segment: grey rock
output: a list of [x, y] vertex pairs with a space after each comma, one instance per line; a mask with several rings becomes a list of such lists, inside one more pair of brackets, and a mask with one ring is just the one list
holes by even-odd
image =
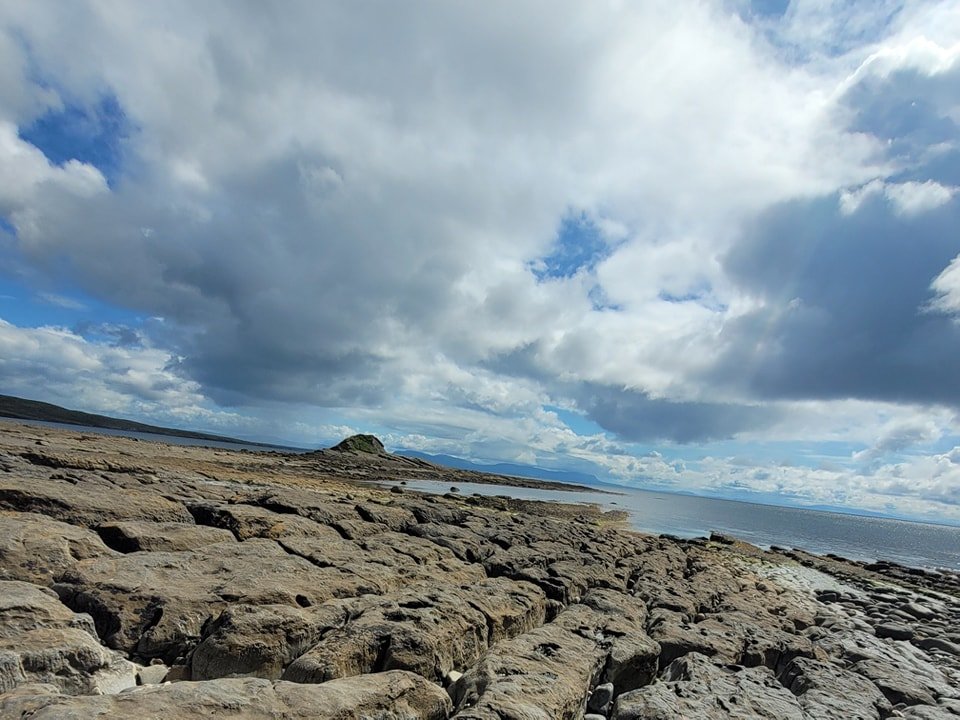
[[936, 617], [937, 613], [931, 609], [915, 602], [909, 602], [901, 606], [901, 610], [918, 619], [931, 619]]
[[110, 485], [91, 482], [72, 483], [60, 480], [42, 479], [32, 479], [28, 485], [14, 478], [0, 477], [0, 509], [39, 513], [64, 522], [92, 528], [108, 522], [120, 520], [146, 520], [156, 522], [171, 522], [192, 523], [193, 519], [183, 504], [168, 499], [156, 493], [131, 488], [124, 490], [122, 502], [117, 501], [116, 488]]
[[157, 664], [139, 668], [137, 672], [137, 685], [150, 685], [159, 684], [165, 681], [169, 671], [168, 667], [162, 664]]
[[100, 536], [107, 545], [115, 550], [125, 553], [140, 551], [177, 551], [192, 550], [208, 545], [224, 542], [235, 542], [235, 537], [229, 530], [196, 525], [191, 523], [159, 523], [142, 521], [111, 522], [100, 526], [97, 530]]
[[231, 605], [204, 629], [203, 638], [192, 654], [191, 665], [191, 677], [195, 680], [205, 680], [223, 677], [250, 676], [271, 679], [279, 679], [287, 665], [312, 647], [329, 631], [344, 624], [351, 611], [347, 601], [330, 601], [320, 605], [304, 608], [273, 604], [256, 606], [240, 604]]
[[56, 576], [73, 566], [80, 560], [115, 554], [93, 531], [53, 519], [42, 514], [0, 511], [0, 579], [20, 580], [43, 585], [50, 585]]
[[908, 705], [936, 703], [937, 687], [945, 684], [946, 680], [940, 672], [935, 672], [938, 677], [926, 678], [914, 674], [900, 665], [877, 659], [866, 659], [855, 664], [852, 669], [873, 682], [892, 704], [904, 703]]
[[918, 705], [905, 708], [900, 711], [899, 717], [908, 718], [914, 720], [955, 720], [959, 715], [945, 707], [939, 706]]
[[931, 638], [925, 638], [915, 641], [916, 645], [926, 650], [937, 650], [957, 656], [960, 656], [960, 643], [950, 641], [942, 638], [933, 637]]
[[414, 674], [395, 671], [332, 681], [321, 685], [307, 685], [250, 678], [144, 686], [122, 694], [78, 697], [47, 694], [0, 696], [0, 714], [4, 717], [29, 717], [33, 720], [84, 720], [95, 717], [105, 720], [128, 720], [132, 718], [176, 718], [180, 720], [197, 720], [213, 717], [229, 717], [238, 720], [260, 720], [283, 717], [287, 720], [311, 720], [319, 717], [343, 720], [446, 720], [450, 709], [450, 700], [442, 689]]
[[884, 638], [888, 638], [905, 641], [913, 638], [915, 633], [912, 628], [904, 625], [889, 623], [877, 625], [874, 629], [877, 637]]
[[590, 696], [586, 707], [591, 711], [605, 716], [611, 705], [614, 698], [614, 687], [613, 683], [605, 683], [595, 687]]
[[836, 718], [840, 720], [876, 720], [887, 717], [891, 710], [891, 705], [874, 684], [862, 676], [843, 669], [833, 664], [805, 658], [795, 658], [788, 666], [780, 677], [781, 683], [797, 696], [804, 711], [812, 718]]
[[764, 667], [750, 668], [716, 665], [708, 658], [698, 653], [691, 653], [675, 661], [664, 671], [662, 681], [619, 696], [611, 715], [612, 720], [673, 720], [677, 718], [696, 718], [700, 720], [804, 720], [804, 713], [796, 698], [776, 680], [771, 671]]
[[136, 666], [101, 645], [97, 639], [90, 616], [76, 614], [60, 603], [59, 599], [48, 589], [18, 581], [0, 581], [0, 692], [6, 692], [22, 684], [33, 683], [50, 684], [67, 693], [115, 692], [136, 684]]

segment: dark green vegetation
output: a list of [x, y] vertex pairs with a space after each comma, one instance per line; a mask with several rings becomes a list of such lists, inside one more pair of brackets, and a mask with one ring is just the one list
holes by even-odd
[[377, 437], [367, 434], [358, 434], [345, 439], [331, 449], [342, 452], [357, 452], [373, 454], [381, 454], [386, 452], [383, 444]]

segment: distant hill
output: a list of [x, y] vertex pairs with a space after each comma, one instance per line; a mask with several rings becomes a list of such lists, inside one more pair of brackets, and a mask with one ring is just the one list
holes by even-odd
[[412, 450], [398, 450], [395, 454], [422, 459], [442, 466], [493, 474], [536, 479], [567, 483], [579, 483], [597, 486], [610, 484], [601, 482], [595, 475], [572, 471], [551, 470], [535, 466], [509, 463], [483, 464], [452, 456], [440, 454], [435, 455]]
[[0, 417], [48, 422], [52, 422], [130, 432], [150, 433], [192, 439], [267, 447], [274, 447], [263, 443], [256, 443], [225, 436], [146, 424], [128, 420], [67, 409], [56, 405], [7, 395], [0, 395]]

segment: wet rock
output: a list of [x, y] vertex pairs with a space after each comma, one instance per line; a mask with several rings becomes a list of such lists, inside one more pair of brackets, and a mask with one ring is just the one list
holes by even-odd
[[589, 697], [587, 706], [590, 711], [605, 716], [609, 709], [614, 698], [614, 687], [613, 683], [604, 683], [594, 688]]

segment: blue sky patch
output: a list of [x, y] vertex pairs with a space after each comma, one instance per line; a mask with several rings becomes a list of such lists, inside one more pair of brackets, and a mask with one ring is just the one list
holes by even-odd
[[572, 277], [582, 270], [591, 270], [609, 254], [609, 248], [596, 225], [585, 213], [567, 215], [562, 221], [553, 246], [548, 255], [531, 264], [531, 269], [538, 280], [559, 279]]
[[622, 311], [624, 306], [610, 301], [606, 293], [600, 285], [595, 285], [588, 291], [588, 297], [592, 304], [593, 311]]
[[579, 413], [566, 410], [556, 406], [546, 405], [543, 409], [555, 413], [559, 419], [577, 435], [586, 436], [601, 434], [606, 436], [606, 432], [601, 426], [594, 422], [584, 415]]
[[97, 167], [112, 188], [121, 173], [125, 141], [132, 134], [133, 126], [114, 94], [109, 94], [101, 97], [96, 104], [89, 106], [68, 103], [61, 109], [51, 110], [20, 130], [20, 137], [42, 151], [51, 163], [61, 165], [73, 159]]
[[47, 326], [81, 328], [92, 321], [98, 324], [106, 323], [129, 326], [141, 326], [143, 318], [135, 313], [97, 300], [84, 293], [59, 289], [46, 291], [29, 287], [13, 278], [0, 275], [0, 318], [17, 326], [33, 328]]

